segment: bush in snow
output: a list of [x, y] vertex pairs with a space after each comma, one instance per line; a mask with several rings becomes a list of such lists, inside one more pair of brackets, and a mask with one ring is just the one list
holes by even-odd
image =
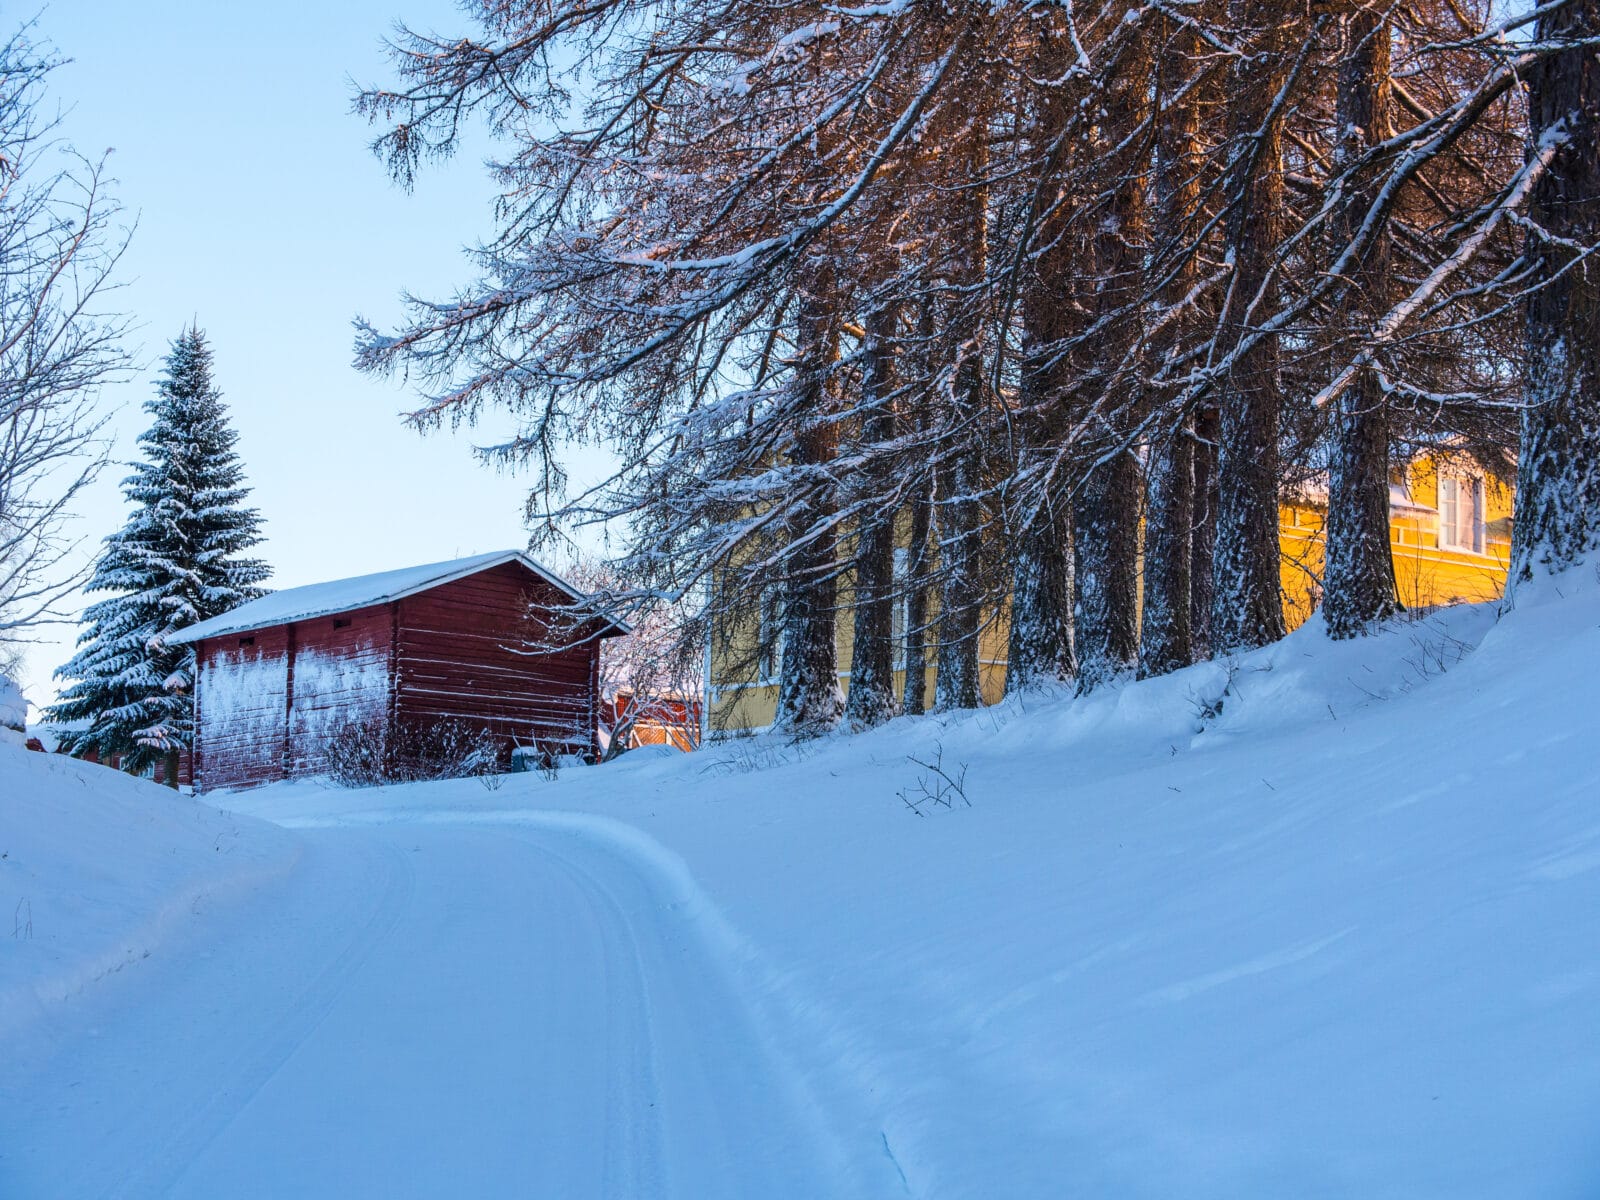
[[499, 748], [491, 732], [462, 721], [443, 720], [424, 727], [402, 726], [390, 736], [378, 723], [350, 721], [337, 727], [326, 749], [329, 776], [344, 787], [369, 787], [383, 784], [493, 775], [500, 771]]

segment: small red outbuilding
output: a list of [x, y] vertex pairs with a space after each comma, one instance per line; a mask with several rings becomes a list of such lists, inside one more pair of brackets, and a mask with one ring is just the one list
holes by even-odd
[[280, 591], [184, 630], [174, 641], [194, 644], [197, 658], [193, 767], [196, 790], [248, 786], [325, 772], [328, 741], [351, 722], [388, 732], [456, 720], [493, 735], [507, 761], [514, 746], [535, 746], [594, 755], [600, 714], [599, 661], [601, 639], [629, 632], [622, 622], [603, 620], [560, 636], [554, 632], [571, 624], [562, 614], [584, 595], [521, 552], [502, 552]]

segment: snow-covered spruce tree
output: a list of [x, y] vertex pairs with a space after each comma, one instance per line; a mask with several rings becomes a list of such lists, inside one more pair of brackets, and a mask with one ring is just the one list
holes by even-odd
[[212, 378], [213, 355], [203, 332], [192, 328], [175, 339], [153, 398], [144, 405], [153, 422], [138, 440], [145, 454], [122, 487], [133, 510], [124, 528], [108, 538], [87, 591], [107, 594], [86, 609], [78, 654], [55, 674], [70, 682], [48, 715], [53, 722], [82, 726], [63, 735], [62, 748], [75, 755], [122, 756], [124, 769], [137, 773], [166, 757], [168, 783], [176, 787], [175, 754], [192, 742], [194, 649], [166, 644], [171, 634], [259, 596], [270, 569], [247, 553], [261, 541], [259, 513], [244, 506], [249, 493], [225, 406]]
[[1593, 256], [1600, 245], [1600, 66], [1595, 43], [1600, 37], [1600, 0], [1573, 0], [1546, 10], [1538, 19], [1535, 41], [1559, 48], [1528, 75], [1532, 143], [1550, 163], [1530, 198], [1528, 249], [1536, 285], [1528, 304], [1527, 406], [1523, 418], [1511, 581], [1513, 588], [1543, 572], [1559, 572], [1586, 560], [1600, 548], [1600, 267]]

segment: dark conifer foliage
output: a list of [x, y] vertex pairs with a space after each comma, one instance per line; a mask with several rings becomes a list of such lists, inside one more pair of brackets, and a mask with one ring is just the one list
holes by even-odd
[[249, 494], [226, 407], [212, 377], [213, 355], [203, 332], [193, 327], [175, 339], [153, 398], [144, 404], [152, 424], [137, 440], [145, 455], [122, 485], [132, 511], [124, 528], [108, 538], [87, 590], [106, 595], [86, 609], [78, 654], [56, 674], [69, 682], [49, 716], [52, 721], [77, 726], [63, 736], [62, 747], [73, 754], [122, 755], [125, 769], [138, 772], [192, 743], [194, 648], [166, 644], [171, 634], [260, 596], [270, 569], [248, 553], [261, 542], [259, 513], [245, 505]]

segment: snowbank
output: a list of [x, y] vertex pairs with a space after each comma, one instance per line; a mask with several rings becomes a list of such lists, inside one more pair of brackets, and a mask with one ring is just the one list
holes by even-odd
[[17, 683], [6, 674], [0, 672], [0, 745], [21, 745], [25, 740], [27, 704]]
[[0, 1039], [5, 1039], [96, 980], [150, 955], [192, 915], [261, 879], [289, 869], [295, 854], [294, 836], [265, 823], [224, 813], [160, 786], [93, 764], [0, 744], [0, 939]]
[[[1075, 700], [1040, 696], [982, 713], [899, 721], [869, 735], [795, 748], [755, 738], [676, 758], [637, 758], [547, 781], [515, 776], [494, 792], [473, 781], [343, 793], [301, 783], [238, 798], [253, 809], [293, 823], [363, 811], [366, 820], [440, 819], [443, 814], [577, 810], [628, 822], [682, 862], [727, 921], [748, 983], [814, 1092], [896, 1162], [912, 1195], [935, 1197], [1520, 1197], [1600, 1193], [1600, 1026], [1600, 765], [1591, 742], [1600, 705], [1600, 584], [1572, 579], [1497, 623], [1491, 606], [1455, 609], [1352, 642], [1330, 643], [1315, 624], [1265, 651]], [[907, 808], [935, 754], [964, 779], [967, 802]]]

